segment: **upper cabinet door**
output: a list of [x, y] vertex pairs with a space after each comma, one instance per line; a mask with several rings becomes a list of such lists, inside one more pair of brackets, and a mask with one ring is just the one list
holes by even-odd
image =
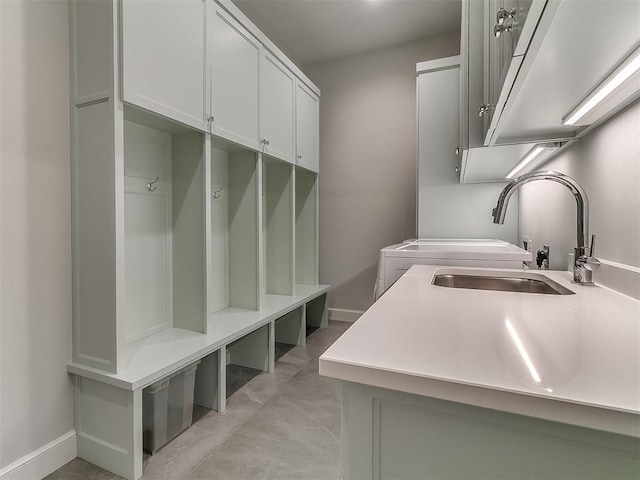
[[259, 146], [259, 73], [261, 50], [261, 45], [249, 32], [219, 7], [215, 2], [210, 2], [212, 12], [207, 13], [208, 52], [210, 67], [211, 133], [247, 147], [258, 150]]
[[200, 0], [157, 0], [152, 2], [141, 0], [122, 0], [122, 72], [123, 77], [122, 100], [201, 130], [206, 130], [205, 93], [205, 4]]
[[485, 38], [488, 46], [488, 61], [486, 65], [487, 71], [485, 78], [487, 82], [486, 93], [487, 114], [485, 118], [485, 137], [484, 142], [487, 146], [495, 143], [494, 136], [512, 86], [517, 76], [547, 0], [488, 0], [488, 5], [486, 34]]
[[260, 82], [261, 86], [260, 99], [260, 134], [264, 153], [295, 164], [295, 139], [294, 135], [295, 113], [295, 77], [283, 64], [265, 50], [262, 56]]
[[297, 164], [315, 172], [319, 172], [319, 98], [305, 86], [300, 82], [296, 82], [296, 138]]

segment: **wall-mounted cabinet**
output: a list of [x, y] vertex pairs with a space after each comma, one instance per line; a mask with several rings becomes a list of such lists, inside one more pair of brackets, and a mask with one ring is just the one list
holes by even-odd
[[207, 19], [207, 36], [208, 46], [207, 53], [210, 71], [210, 113], [211, 133], [255, 150], [259, 150], [259, 92], [261, 48], [260, 42], [245, 28], [215, 2], [210, 1]]
[[295, 87], [296, 81], [293, 73], [271, 54], [263, 48], [260, 70], [260, 134], [263, 152], [271, 156], [276, 157], [290, 163], [295, 163]]
[[296, 163], [301, 166], [315, 172], [319, 172], [319, 97], [305, 85], [300, 82], [296, 82]]
[[205, 91], [205, 3], [200, 0], [152, 2], [126, 0], [122, 2], [121, 32], [122, 52], [122, 100], [193, 127], [202, 131], [206, 130]]
[[[460, 138], [457, 153], [460, 157], [460, 183], [477, 183], [503, 181], [510, 170], [535, 143], [505, 146], [498, 148], [487, 148], [490, 133], [495, 129], [495, 123], [499, 117], [495, 106], [504, 102], [505, 96], [510, 90], [502, 88], [512, 80], [518, 69], [536, 23], [535, 15], [529, 18], [528, 11], [531, 6], [531, 0], [495, 0], [480, 2], [464, 0], [462, 7], [460, 74]], [[496, 24], [510, 29], [495, 36]]]
[[523, 58], [545, 4], [547, 0], [490, 0], [485, 6], [484, 35], [485, 43], [484, 81], [485, 105], [483, 116], [487, 117], [483, 123], [485, 144], [489, 143], [510, 89], [504, 87], [512, 83], [520, 67]]
[[[640, 16], [640, 3], [621, 0], [605, 2], [574, 2], [566, 0], [494, 0], [478, 2], [464, 0], [462, 12], [461, 63], [462, 72], [461, 91], [461, 181], [496, 181], [522, 159], [521, 150], [529, 151], [538, 143], [561, 142], [567, 145], [584, 135], [638, 98], [638, 88], [626, 90], [625, 94], [613, 98], [600, 117], [580, 126], [563, 125], [563, 119], [593, 91], [640, 43], [636, 19]], [[616, 17], [616, 29], [602, 28], [602, 20], [615, 11], [626, 13]], [[506, 146], [500, 149], [485, 151], [482, 147]], [[465, 170], [470, 167], [474, 173], [468, 174]], [[496, 29], [500, 31], [499, 37], [494, 36]]]
[[318, 171], [319, 92], [286, 57], [274, 53], [278, 49], [231, 3], [224, 0], [188, 0], [184, 2], [148, 2], [137, 0], [123, 0], [120, 43], [122, 66], [122, 100], [128, 103], [248, 148], [294, 164], [298, 163], [314, 171]]
[[[571, 139], [580, 137], [593, 127], [605, 121], [622, 108], [638, 98], [637, 79], [634, 95], [624, 96], [615, 101], [599, 120], [590, 125], [563, 125], [563, 119], [593, 91], [640, 43], [638, 20], [640, 16], [640, 3], [617, 0], [605, 2], [580, 2], [549, 0], [546, 4], [536, 30], [505, 104], [495, 131], [491, 139], [491, 145], [531, 139], [538, 140]], [[625, 12], [616, 16], [616, 29], [603, 29], [603, 20], [613, 12]]]

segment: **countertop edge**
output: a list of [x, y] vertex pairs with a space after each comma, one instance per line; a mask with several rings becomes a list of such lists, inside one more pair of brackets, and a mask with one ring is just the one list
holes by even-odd
[[518, 393], [486, 387], [459, 383], [442, 379], [430, 378], [339, 362], [320, 356], [319, 373], [324, 376], [346, 381], [444, 400], [552, 421], [633, 437], [640, 438], [640, 416], [632, 413], [564, 401], [558, 399], [538, 397], [524, 393]]

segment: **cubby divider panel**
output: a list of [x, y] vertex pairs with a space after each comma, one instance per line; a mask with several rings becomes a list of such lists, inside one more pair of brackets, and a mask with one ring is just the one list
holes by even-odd
[[226, 391], [226, 347], [223, 346], [218, 350], [202, 358], [199, 366], [196, 372], [196, 379], [194, 397], [194, 404], [212, 410], [223, 411], [225, 407]]
[[173, 257], [174, 282], [173, 286], [174, 326], [200, 332], [206, 332], [206, 261], [205, 238], [205, 199], [204, 137], [199, 133], [173, 134], [172, 150], [173, 150]]
[[310, 327], [322, 328], [327, 326], [328, 324], [327, 294], [325, 293], [306, 303], [305, 309], [306, 313], [306, 325]]
[[294, 223], [293, 200], [293, 180], [292, 165], [263, 156], [263, 233], [264, 249], [265, 289], [267, 294], [293, 295], [294, 283]]
[[305, 285], [318, 285], [318, 259], [317, 255], [318, 249], [317, 243], [318, 239], [317, 230], [318, 226], [317, 183], [317, 177], [314, 173], [296, 166], [295, 173], [295, 283]]

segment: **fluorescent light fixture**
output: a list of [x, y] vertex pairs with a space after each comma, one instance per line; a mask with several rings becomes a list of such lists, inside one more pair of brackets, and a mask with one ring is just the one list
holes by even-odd
[[539, 156], [546, 149], [542, 146], [537, 145], [531, 150], [530, 150], [526, 156], [506, 175], [506, 178], [511, 179], [521, 170], [533, 160]]
[[[591, 111], [611, 94], [640, 70], [640, 47], [638, 47], [630, 56], [569, 114], [562, 121], [563, 125], [588, 125], [594, 122], [598, 118], [583, 118]], [[631, 85], [627, 97], [638, 91], [638, 85]], [[601, 116], [607, 112], [602, 112]], [[584, 121], [580, 122], [581, 118]]]
[[505, 323], [508, 331], [512, 339], [525, 363], [532, 377], [536, 383], [540, 383], [541, 379], [519, 337], [517, 333], [510, 320], [506, 320]]
[[560, 142], [555, 142], [551, 143], [543, 144], [538, 144], [533, 147], [522, 159], [514, 168], [512, 168], [506, 176], [507, 179], [512, 179], [522, 170], [535, 159], [540, 157], [544, 153], [549, 153], [559, 148], [563, 144]]

